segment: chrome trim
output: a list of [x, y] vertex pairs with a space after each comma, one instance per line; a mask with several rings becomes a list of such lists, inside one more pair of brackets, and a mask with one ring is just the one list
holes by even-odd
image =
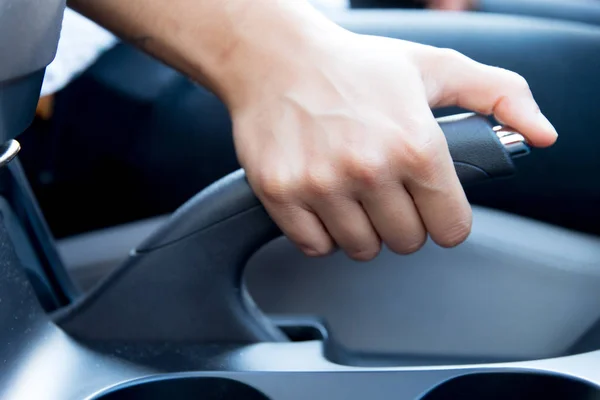
[[6, 165], [16, 157], [19, 152], [21, 148], [20, 143], [13, 139], [11, 139], [3, 144], [0, 148], [0, 168]]
[[510, 133], [512, 134], [509, 134], [499, 138], [501, 143], [505, 146], [511, 145], [512, 144], [525, 143], [526, 141], [524, 137], [520, 134], [514, 133]]

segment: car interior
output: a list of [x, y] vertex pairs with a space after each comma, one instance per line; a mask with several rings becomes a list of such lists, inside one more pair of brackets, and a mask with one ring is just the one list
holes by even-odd
[[478, 61], [516, 71], [527, 79], [539, 105], [560, 132], [559, 142], [549, 149], [530, 149], [519, 134], [491, 119], [454, 108], [435, 110], [474, 213], [473, 233], [464, 245], [445, 250], [431, 242], [412, 256], [399, 256], [386, 249], [371, 263], [354, 262], [340, 252], [318, 259], [304, 257], [281, 233], [250, 189], [236, 159], [227, 109], [212, 93], [125, 42], [114, 46], [54, 97], [51, 118], [35, 117], [45, 67], [52, 61], [59, 38], [64, 0], [37, 2], [0, 0], [0, 55], [0, 92], [0, 313], [1, 399], [180, 399], [391, 399], [600, 399], [600, 156], [600, 136], [595, 133], [600, 98], [600, 2], [596, 0], [480, 0], [474, 12], [448, 13], [425, 10], [419, 1], [385, 0], [350, 0], [350, 9], [324, 10], [330, 18], [349, 30], [455, 49]]

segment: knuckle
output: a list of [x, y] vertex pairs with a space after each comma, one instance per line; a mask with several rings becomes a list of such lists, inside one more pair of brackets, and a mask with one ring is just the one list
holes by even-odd
[[339, 184], [339, 180], [334, 172], [328, 167], [314, 167], [307, 169], [303, 175], [303, 189], [309, 193], [321, 197], [329, 197], [335, 193]]
[[448, 48], [440, 48], [439, 51], [438, 55], [440, 63], [441, 62], [448, 63], [457, 62], [462, 60], [466, 57], [463, 54], [458, 51], [454, 49]]
[[371, 187], [376, 187], [381, 183], [385, 176], [389, 175], [390, 166], [389, 163], [382, 152], [364, 152], [371, 155], [369, 156], [357, 154], [346, 156], [344, 160], [344, 168], [350, 179], [361, 184], [362, 186]]
[[516, 89], [520, 91], [530, 91], [530, 87], [528, 81], [521, 75], [515, 72], [510, 71], [506, 71], [507, 77], [512, 86]]
[[258, 175], [257, 180], [258, 185], [265, 199], [265, 200], [277, 204], [287, 203], [289, 199], [294, 186], [292, 179], [283, 175], [269, 172], [263, 172]]
[[437, 160], [439, 159], [440, 151], [440, 146], [433, 142], [433, 140], [429, 139], [425, 140], [408, 143], [405, 148], [405, 159], [406, 167], [415, 174], [421, 176], [425, 175], [427, 176], [435, 172], [434, 168], [437, 164]]

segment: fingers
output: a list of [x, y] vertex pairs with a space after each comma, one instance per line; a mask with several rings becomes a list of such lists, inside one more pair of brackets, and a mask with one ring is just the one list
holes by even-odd
[[290, 181], [281, 181], [272, 176], [262, 176], [257, 179], [248, 178], [251, 185], [267, 211], [273, 220], [287, 237], [303, 252], [308, 256], [313, 257], [328, 255], [334, 248], [334, 242], [319, 218], [315, 213], [298, 204], [298, 198], [294, 196], [293, 185]]
[[275, 173], [267, 173], [258, 179], [257, 194], [276, 223], [291, 241], [295, 243], [308, 256], [318, 256], [328, 254], [336, 244], [343, 249], [348, 256], [359, 261], [366, 261], [374, 258], [380, 252], [381, 242], [369, 218], [357, 200], [349, 196], [347, 183], [340, 174], [334, 174], [327, 168], [312, 167], [297, 179], [277, 177]]
[[454, 168], [443, 133], [431, 114], [427, 109], [428, 114], [422, 118], [424, 135], [431, 138], [429, 143], [425, 146], [405, 145], [406, 153], [403, 158], [408, 168], [407, 173], [404, 177], [404, 183], [410, 193], [427, 231], [433, 240], [442, 247], [454, 247], [466, 240], [471, 231], [472, 219], [472, 211]]
[[443, 70], [437, 76], [436, 85], [439, 89], [431, 100], [432, 106], [446, 106], [455, 105], [487, 115], [493, 114], [498, 120], [522, 133], [532, 145], [539, 147], [546, 147], [552, 145], [558, 137], [556, 130], [540, 110], [525, 79], [516, 73], [506, 70], [481, 64], [465, 56], [451, 50], [441, 50], [441, 59], [433, 63]]
[[329, 232], [338, 246], [342, 248], [349, 257], [359, 261], [367, 261], [373, 259], [379, 254], [381, 247], [381, 242], [377, 233], [372, 225], [370, 220], [362, 207], [358, 202], [350, 198], [342, 197], [337, 199], [331, 198], [323, 198], [315, 202], [315, 209]]
[[[425, 242], [428, 233], [437, 244], [443, 247], [453, 247], [466, 240], [471, 231], [472, 219], [471, 208], [455, 170], [443, 132], [429, 109], [413, 110], [413, 122], [407, 132], [399, 132], [380, 153], [386, 155], [387, 162], [382, 161], [382, 157], [357, 158], [354, 163], [355, 167], [350, 169], [348, 175], [354, 182], [356, 195], [366, 211], [378, 235], [391, 250], [401, 254], [410, 254], [420, 249]], [[426, 104], [425, 98], [421, 99], [417, 93], [412, 93], [416, 103]], [[363, 149], [362, 154], [369, 154], [369, 150]]]
[[361, 261], [371, 260], [380, 252], [382, 240], [392, 251], [401, 254], [410, 254], [420, 249], [426, 241], [428, 231], [435, 243], [445, 247], [454, 247], [466, 239], [471, 230], [471, 209], [455, 172], [443, 134], [428, 108], [409, 136], [400, 134], [388, 145], [375, 152], [364, 148], [348, 151], [335, 163], [337, 167], [320, 168], [313, 165], [293, 179], [271, 172], [258, 179], [257, 192], [268, 212], [290, 240], [309, 256], [327, 255], [336, 244], [351, 258]]
[[424, 224], [434, 242], [443, 247], [454, 247], [465, 241], [471, 232], [472, 220], [472, 214], [470, 205], [450, 161], [445, 160], [445, 154], [439, 153], [440, 160], [435, 162], [438, 172], [429, 174], [417, 172], [414, 179], [408, 180], [407, 186], [417, 207]]
[[427, 233], [413, 199], [400, 181], [392, 184], [385, 185], [378, 191], [362, 191], [361, 200], [362, 204], [383, 242], [393, 251], [400, 254], [410, 254], [415, 252], [423, 246], [427, 238]]
[[270, 215], [286, 236], [293, 242], [308, 256], [321, 256], [330, 253], [336, 244], [343, 249], [348, 256], [359, 261], [368, 261], [377, 256], [381, 248], [381, 242], [367, 215], [360, 204], [354, 199], [344, 196], [345, 191], [334, 181], [328, 179], [314, 169], [305, 174], [303, 180], [289, 179], [280, 180], [273, 174], [268, 174], [258, 179], [255, 191]]

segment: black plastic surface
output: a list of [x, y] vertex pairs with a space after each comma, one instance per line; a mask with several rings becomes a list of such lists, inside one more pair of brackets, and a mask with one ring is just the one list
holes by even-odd
[[[4, 400], [40, 399], [73, 400], [91, 399], [100, 400], [129, 399], [176, 398], [182, 399], [201, 398], [265, 398], [277, 400], [362, 400], [366, 398], [418, 400], [435, 388], [454, 393], [454, 382], [465, 385], [464, 381], [453, 381], [460, 376], [477, 375], [465, 380], [468, 386], [480, 390], [493, 382], [481, 373], [509, 373], [514, 376], [510, 388], [520, 391], [538, 387], [538, 374], [552, 374], [552, 379], [542, 379], [543, 383], [562, 390], [574, 400], [579, 400], [581, 394], [589, 394], [592, 400], [600, 390], [600, 374], [596, 367], [600, 353], [583, 354], [565, 361], [554, 360], [518, 364], [426, 367], [414, 368], [360, 368], [337, 365], [324, 359], [322, 344], [316, 341], [300, 343], [264, 343], [247, 346], [203, 343], [199, 341], [180, 343], [173, 341], [147, 342], [145, 337], [133, 337], [126, 341], [108, 340], [77, 342], [51, 322], [39, 306], [14, 252], [12, 244], [0, 218], [0, 289], [2, 304], [0, 308], [0, 358], [0, 397]], [[207, 324], [219, 319], [217, 315], [203, 315]]]
[[5, 360], [0, 367], [0, 396], [11, 371], [15, 369], [20, 359], [15, 355], [33, 345], [35, 337], [46, 320], [46, 316], [40, 307], [27, 277], [15, 252], [12, 240], [7, 230], [4, 220], [4, 215], [0, 214], [0, 339], [0, 359]]
[[[137, 338], [122, 343], [109, 341], [77, 343], [53, 324], [39, 307], [29, 284], [13, 251], [12, 245], [0, 220], [0, 286], [2, 302], [0, 309], [0, 355], [3, 361], [0, 365], [0, 397], [4, 400], [40, 399], [57, 400], [159, 398], [168, 389], [170, 398], [186, 399], [191, 398], [231, 398], [236, 395], [260, 397], [257, 392], [270, 399], [283, 400], [319, 399], [328, 400], [362, 400], [366, 398], [418, 400], [436, 387], [452, 393], [455, 389], [454, 378], [483, 372], [494, 373], [502, 372], [516, 374], [512, 381], [521, 383], [523, 389], [534, 386], [538, 373], [555, 371], [562, 364], [530, 365], [486, 365], [467, 367], [453, 367], [449, 366], [413, 369], [399, 368], [351, 368], [330, 363], [323, 359], [321, 345], [317, 342], [295, 343], [265, 343], [251, 346], [169, 343], [149, 343]], [[593, 400], [599, 391], [600, 379], [593, 381], [599, 356], [592, 354], [571, 360], [576, 365], [591, 365], [587, 374], [583, 371], [579, 374], [587, 377], [589, 383], [574, 384], [566, 368], [549, 380], [552, 386], [567, 389], [573, 400], [579, 400], [581, 393], [589, 394]], [[475, 388], [489, 387], [490, 380], [484, 376], [480, 385], [478, 376], [466, 379], [468, 386]]]
[[[556, 375], [528, 373], [501, 372], [499, 373], [478, 373], [462, 375], [443, 383], [419, 399], [422, 400], [526, 400], [541, 399], [564, 400], [600, 400], [600, 390], [593, 385], [579, 380]], [[205, 377], [180, 377], [174, 376], [134, 383], [95, 398], [93, 400], [125, 400], [142, 399], [146, 400], [163, 399], [170, 395], [176, 394], [179, 400], [205, 399], [210, 400], [231, 400], [235, 399], [268, 400], [267, 396], [252, 387], [237, 380]], [[400, 393], [394, 394], [382, 388], [371, 393], [374, 399], [389, 399], [410, 400], [410, 397], [404, 397]], [[327, 396], [325, 392], [320, 396]], [[356, 398], [351, 395], [347, 398]], [[278, 399], [282, 393], [278, 393]]]
[[[12, 206], [16, 218], [27, 236], [32, 251], [30, 257], [36, 259], [38, 266], [37, 270], [40, 274], [40, 285], [43, 286], [38, 293], [44, 309], [51, 311], [69, 303], [79, 294], [63, 264], [55, 246], [54, 240], [40, 210], [23, 171], [19, 159], [15, 159], [0, 173], [0, 192]], [[24, 244], [18, 243], [17, 248]]]
[[[250, 256], [263, 244], [280, 235], [280, 231], [271, 221], [246, 182], [241, 171], [225, 178], [182, 207], [167, 226], [165, 232], [182, 233], [175, 242], [150, 251], [140, 250], [101, 286], [70, 309], [58, 320], [65, 330], [80, 339], [138, 340], [142, 341], [247, 343], [263, 341], [282, 341], [286, 338], [257, 308], [242, 287], [242, 267]], [[201, 211], [196, 226], [186, 225], [190, 231], [182, 231], [176, 226]]]
[[216, 378], [174, 378], [172, 379], [159, 379], [122, 387], [108, 393], [95, 398], [97, 400], [162, 400], [176, 396], [177, 400], [270, 400], [266, 396], [254, 388], [238, 381], [230, 379]]
[[464, 114], [438, 120], [446, 137], [451, 155], [459, 178], [464, 186], [470, 186], [489, 179], [506, 177], [514, 174], [514, 165], [510, 156], [498, 139], [490, 124], [485, 118], [471, 114]]
[[541, 399], [564, 400], [600, 400], [600, 391], [592, 385], [576, 379], [565, 379], [559, 376], [546, 374], [491, 373], [483, 374], [471, 374], [452, 379], [442, 384], [424, 396], [422, 400], [453, 400], [457, 399], [464, 400], [526, 400]]
[[46, 310], [52, 310], [56, 308], [58, 303], [51, 286], [47, 280], [47, 276], [37, 257], [33, 247], [28, 236], [21, 226], [20, 222], [9, 204], [4, 198], [0, 197], [0, 214], [8, 235], [15, 246], [15, 254], [23, 267], [25, 272], [41, 303]]
[[[130, 340], [182, 342], [192, 341], [250, 343], [260, 341], [283, 341], [287, 338], [258, 310], [246, 293], [242, 283], [242, 271], [249, 257], [263, 245], [280, 234], [278, 227], [272, 222], [246, 181], [242, 170], [219, 181], [183, 205], [162, 228], [137, 249], [128, 262], [90, 295], [74, 305], [61, 316], [60, 323], [70, 334], [86, 340]], [[451, 153], [460, 165], [457, 170], [463, 184], [512, 174], [514, 170], [511, 160], [486, 118], [471, 113], [439, 122], [446, 135]]]

